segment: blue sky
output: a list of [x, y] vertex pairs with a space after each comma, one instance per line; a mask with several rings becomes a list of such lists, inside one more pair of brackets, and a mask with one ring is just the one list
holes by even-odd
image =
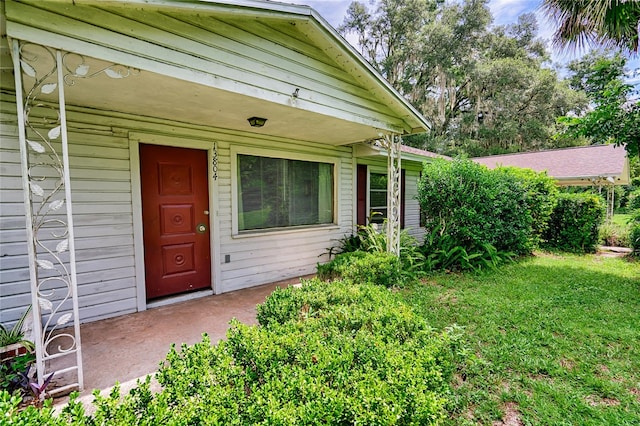
[[[537, 17], [539, 26], [539, 37], [549, 41], [554, 31], [554, 24], [548, 20], [544, 14], [540, 10], [541, 0], [490, 0], [489, 4], [494, 20], [494, 25], [503, 25], [516, 22], [519, 15], [529, 12], [535, 12]], [[348, 6], [352, 0], [287, 0], [292, 3], [309, 5], [321, 14], [332, 26], [337, 27], [343, 22]], [[549, 44], [549, 50], [552, 54], [552, 59], [554, 63], [564, 64], [580, 55], [555, 50]], [[635, 76], [628, 81], [640, 87], [640, 57], [637, 56], [628, 62], [628, 66], [632, 75], [635, 71]], [[359, 0], [367, 4], [370, 0]]]

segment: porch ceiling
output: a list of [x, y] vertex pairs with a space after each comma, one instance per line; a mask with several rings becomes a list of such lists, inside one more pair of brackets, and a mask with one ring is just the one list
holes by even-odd
[[[113, 64], [92, 58], [85, 58], [84, 64], [89, 67], [85, 78], [69, 78], [70, 85], [65, 86], [66, 105], [132, 114], [218, 128], [334, 145], [344, 145], [379, 137], [380, 130], [373, 127], [295, 108], [295, 99], [292, 95], [292, 106], [285, 106], [249, 96], [226, 91], [146, 71], [135, 71], [126, 78], [111, 78], [103, 72], [87, 78], [98, 71], [103, 70]], [[53, 64], [53, 60], [39, 52], [36, 74], [40, 79]], [[261, 128], [251, 128], [247, 119], [254, 116], [266, 118], [268, 122]], [[38, 95], [40, 99], [54, 101], [58, 98], [54, 93]], [[80, 59], [69, 56], [73, 71], [81, 64]], [[31, 87], [34, 80], [23, 72], [25, 87]], [[111, 69], [122, 72], [126, 69], [118, 66]], [[255, 87], [256, 94], [260, 91], [260, 87]]]

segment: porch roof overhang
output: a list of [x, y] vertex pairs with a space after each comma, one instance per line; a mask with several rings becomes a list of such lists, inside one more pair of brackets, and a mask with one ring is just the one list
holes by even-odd
[[[428, 131], [429, 123], [389, 83], [312, 8], [261, 0], [182, 1], [172, 0], [130, 0], [126, 1], [72, 0], [11, 0], [6, 2], [6, 32], [9, 37], [62, 50], [83, 56], [92, 69], [101, 69], [115, 63], [140, 71], [134, 78], [121, 79], [116, 85], [109, 79], [91, 79], [65, 89], [66, 104], [102, 110], [140, 115], [223, 129], [333, 145], [345, 145], [378, 138], [383, 134], [413, 134]], [[358, 86], [346, 89], [370, 94], [358, 105], [359, 95], [333, 99], [332, 95], [306, 89], [304, 81], [279, 81], [267, 87], [259, 81], [251, 82], [233, 78], [233, 70], [178, 48], [165, 48], [135, 41], [132, 30], [130, 40], [112, 30], [107, 22], [99, 29], [95, 23], [85, 24], [75, 17], [84, 8], [89, 11], [102, 8], [115, 15], [120, 12], [130, 20], [133, 12], [138, 20], [174, 13], [218, 20], [231, 17], [265, 24], [295, 27], [296, 34], [302, 34], [315, 50], [322, 52]], [[253, 116], [268, 118], [263, 128], [251, 128], [246, 120]], [[54, 12], [61, 16], [59, 22], [48, 22], [42, 18]], [[332, 87], [327, 90], [340, 91], [342, 87]]]
[[475, 162], [491, 168], [502, 166], [510, 166], [531, 169], [537, 171], [545, 171], [561, 186], [626, 185], [630, 184], [630, 165], [624, 147], [611, 145], [588, 146], [535, 152], [500, 155], [472, 158]]
[[[416, 163], [423, 163], [423, 162], [438, 158], [449, 160], [452, 158], [428, 151], [415, 148], [405, 145], [401, 145], [401, 155], [402, 161], [408, 161]], [[388, 155], [388, 151], [375, 143], [362, 143], [354, 146], [354, 155], [359, 158], [372, 158], [377, 157], [386, 158]]]

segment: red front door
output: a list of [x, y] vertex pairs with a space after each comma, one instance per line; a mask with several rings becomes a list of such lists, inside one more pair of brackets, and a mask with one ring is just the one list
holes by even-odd
[[140, 161], [142, 192], [142, 205], [146, 284], [146, 295], [149, 299], [211, 287], [211, 277], [208, 186], [207, 173], [207, 151], [201, 150], [140, 144]]

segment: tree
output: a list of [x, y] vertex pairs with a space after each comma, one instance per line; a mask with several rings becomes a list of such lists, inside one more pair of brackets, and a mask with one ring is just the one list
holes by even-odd
[[352, 2], [340, 31], [356, 35], [362, 53], [400, 93], [406, 97], [433, 125], [430, 134], [405, 138], [406, 144], [445, 154], [464, 153], [474, 155], [540, 149], [552, 142], [550, 136], [557, 133], [555, 118], [579, 107], [587, 102], [558, 79], [556, 72], [542, 66], [549, 56], [542, 41], [536, 38], [537, 22], [534, 14], [523, 14], [515, 25], [490, 27], [491, 17], [486, 0], [463, 0], [455, 3], [439, 0], [380, 0], [371, 11], [361, 2]]
[[592, 143], [614, 143], [619, 146], [625, 146], [630, 156], [640, 156], [640, 99], [632, 100], [633, 87], [624, 81], [624, 68], [626, 64], [626, 59], [618, 53], [592, 52], [581, 59], [571, 62], [568, 67], [571, 74], [569, 81], [573, 88], [584, 91], [592, 104], [592, 109], [579, 117], [565, 116], [559, 120], [566, 126], [565, 134], [577, 137], [585, 137]]
[[640, 2], [633, 0], [544, 0], [543, 7], [546, 13], [558, 23], [558, 28], [554, 36], [555, 45], [564, 46], [583, 47], [593, 43], [609, 46], [614, 46], [638, 53], [640, 26]]
[[399, 91], [432, 122], [434, 136], [440, 136], [446, 133], [453, 118], [468, 106], [467, 88], [470, 74], [478, 58], [477, 47], [492, 17], [486, 5], [487, 0], [466, 0], [461, 4], [455, 3], [449, 4], [439, 0], [380, 0], [375, 11], [369, 11], [363, 3], [353, 2], [349, 7], [343, 25], [338, 29], [343, 33], [356, 33], [361, 53]]

